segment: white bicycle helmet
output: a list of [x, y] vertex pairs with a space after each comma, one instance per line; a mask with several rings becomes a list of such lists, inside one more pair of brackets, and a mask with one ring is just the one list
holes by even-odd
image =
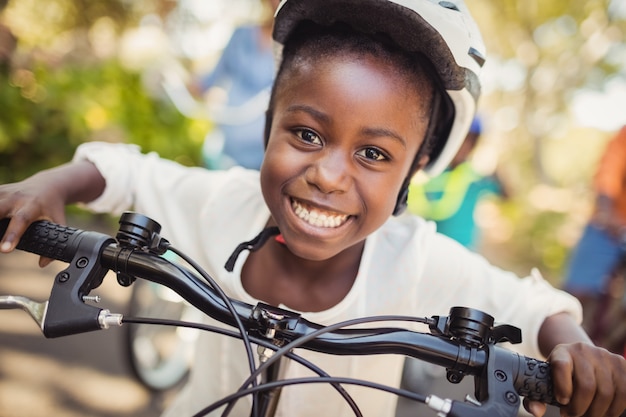
[[391, 37], [398, 45], [408, 51], [422, 53], [431, 61], [439, 77], [447, 98], [446, 103], [448, 116], [445, 121], [430, 121], [443, 126], [435, 126], [438, 144], [424, 170], [429, 176], [435, 176], [443, 171], [454, 157], [468, 132], [476, 111], [477, 101], [480, 93], [479, 72], [484, 62], [485, 50], [482, 38], [474, 21], [462, 0], [439, 1], [433, 0], [283, 0], [276, 10], [273, 35], [276, 60], [280, 62], [282, 55], [282, 46], [299, 23], [306, 20], [322, 25], [331, 25], [337, 22], [343, 22], [364, 33], [384, 33]]

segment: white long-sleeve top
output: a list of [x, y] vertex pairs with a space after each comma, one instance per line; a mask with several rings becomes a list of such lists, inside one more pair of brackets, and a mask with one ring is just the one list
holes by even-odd
[[[521, 328], [524, 342], [515, 349], [525, 355], [540, 358], [537, 341], [539, 328], [546, 317], [559, 312], [569, 312], [580, 321], [582, 315], [579, 303], [571, 296], [554, 288], [536, 274], [523, 278], [497, 268], [452, 240], [435, 232], [434, 224], [414, 216], [407, 215], [389, 219], [382, 227], [367, 238], [357, 277], [350, 291], [342, 301], [330, 309], [319, 312], [300, 312], [307, 320], [326, 325], [358, 317], [381, 315], [407, 315], [419, 317], [448, 314], [452, 306], [463, 306], [479, 309], [494, 316], [497, 322], [510, 324]], [[233, 272], [224, 270], [225, 262], [238, 244], [253, 238], [263, 229], [270, 215], [262, 197], [258, 172], [236, 168], [226, 171], [211, 171], [201, 168], [187, 168], [153, 154], [143, 154], [134, 146], [93, 142], [79, 146], [74, 160], [88, 160], [93, 162], [107, 181], [103, 195], [88, 205], [94, 211], [116, 213], [131, 209], [148, 216], [162, 225], [162, 236], [205, 268], [230, 297], [252, 304], [258, 301], [245, 292], [239, 274], [248, 252], [241, 253]], [[250, 373], [241, 340], [204, 332], [198, 340], [190, 381], [164, 416], [189, 416], [213, 402], [235, 391]], [[306, 351], [297, 352], [332, 375], [362, 379], [398, 387], [404, 358], [397, 355], [358, 356], [335, 356]], [[289, 417], [352, 416], [352, 412], [333, 388], [322, 383], [283, 388], [277, 416]], [[396, 399], [393, 395], [361, 387], [346, 386], [365, 415], [375, 417], [394, 416]], [[291, 378], [314, 375], [299, 364], [288, 362], [282, 369], [285, 378]], [[239, 402], [233, 416], [249, 416], [249, 402], [248, 398]]]

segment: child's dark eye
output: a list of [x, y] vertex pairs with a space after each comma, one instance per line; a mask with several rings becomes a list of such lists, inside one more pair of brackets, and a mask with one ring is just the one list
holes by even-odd
[[356, 153], [359, 155], [368, 159], [378, 161], [383, 161], [388, 159], [386, 155], [379, 150], [375, 148], [366, 148]]
[[297, 136], [299, 136], [303, 141], [314, 144], [322, 144], [321, 138], [313, 131], [306, 129], [301, 129], [296, 132]]

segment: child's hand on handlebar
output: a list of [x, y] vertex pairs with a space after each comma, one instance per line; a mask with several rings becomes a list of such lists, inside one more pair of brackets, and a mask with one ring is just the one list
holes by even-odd
[[[9, 252], [15, 249], [21, 237], [29, 225], [36, 220], [48, 220], [60, 224], [65, 224], [65, 205], [79, 201], [88, 202], [98, 197], [103, 191], [105, 184], [104, 180], [94, 165], [86, 161], [65, 164], [49, 170], [40, 172], [22, 181], [10, 184], [0, 185], [0, 218], [12, 218], [0, 242], [0, 252]], [[51, 260], [44, 258], [40, 258], [40, 267], [48, 264]]]
[[[31, 223], [37, 220], [48, 220], [60, 224], [65, 224], [65, 204], [63, 199], [55, 186], [44, 179], [42, 175], [38, 174], [20, 182], [3, 185], [0, 185], [0, 218], [10, 217], [11, 219], [4, 235], [0, 241], [0, 252], [10, 252], [14, 250], [25, 230]], [[39, 262], [42, 267], [50, 263], [49, 259], [42, 257]]]
[[[554, 348], [548, 359], [551, 365], [555, 398], [562, 404], [561, 415], [566, 416], [583, 416], [590, 417], [619, 416], [626, 408], [626, 359], [605, 349], [586, 343], [560, 344]], [[525, 403], [525, 408], [535, 416], [542, 416], [546, 410], [546, 406], [540, 403], [532, 402]]]

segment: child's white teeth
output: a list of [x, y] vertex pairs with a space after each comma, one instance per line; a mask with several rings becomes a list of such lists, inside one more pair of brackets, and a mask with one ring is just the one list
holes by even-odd
[[332, 228], [340, 226], [348, 219], [348, 215], [342, 214], [335, 214], [328, 212], [322, 212], [317, 209], [308, 209], [295, 200], [292, 200], [292, 207], [296, 215], [301, 219], [314, 226], [319, 227]]

